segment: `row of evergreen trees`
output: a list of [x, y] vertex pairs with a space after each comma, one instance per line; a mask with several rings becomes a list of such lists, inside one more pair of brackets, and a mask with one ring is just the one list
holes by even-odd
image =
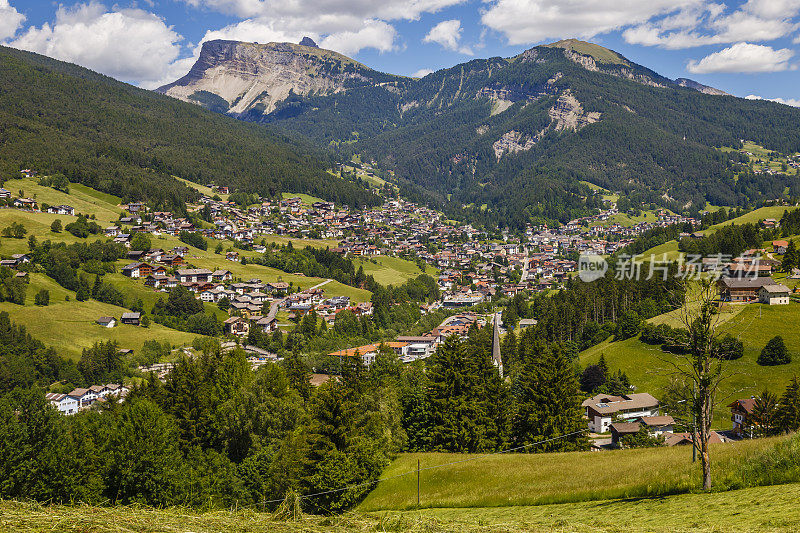
[[[289, 353], [281, 365], [268, 364], [253, 372], [242, 350], [222, 354], [216, 340], [205, 341], [202, 356], [181, 360], [163, 384], [152, 376], [122, 403], [110, 401], [105, 408], [62, 417], [47, 405], [40, 390], [21, 383], [0, 398], [0, 498], [33, 498], [42, 501], [78, 501], [221, 507], [235, 504], [271, 508], [291, 490], [303, 495], [335, 491], [303, 500], [307, 511], [334, 512], [350, 507], [366, 494], [394, 453], [401, 451], [493, 452], [512, 448], [532, 452], [585, 449], [587, 445], [581, 411], [575, 349], [567, 345], [547, 343], [530, 330], [514, 343], [507, 342], [506, 380], [491, 363], [491, 328], [472, 328], [467, 339], [449, 338], [429, 360], [408, 367], [401, 364], [391, 349], [383, 349], [369, 369], [355, 356], [341, 361], [341, 375], [314, 389], [309, 383], [309, 369], [297, 354]], [[116, 346], [112, 342], [85, 353], [77, 370], [99, 380], [122, 365]], [[36, 353], [55, 355], [9, 324], [9, 334]], [[47, 383], [62, 376], [55, 373], [38, 383]], [[16, 368], [5, 368], [5, 375], [15, 372]]]

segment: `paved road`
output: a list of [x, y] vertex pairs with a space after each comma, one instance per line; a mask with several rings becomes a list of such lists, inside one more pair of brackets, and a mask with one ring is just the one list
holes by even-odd
[[[280, 305], [284, 303], [289, 296], [279, 300], [273, 301], [270, 307], [270, 310], [266, 318], [270, 321], [275, 318], [278, 312]], [[307, 290], [311, 290], [319, 288], [334, 280], [328, 279], [312, 287]]]

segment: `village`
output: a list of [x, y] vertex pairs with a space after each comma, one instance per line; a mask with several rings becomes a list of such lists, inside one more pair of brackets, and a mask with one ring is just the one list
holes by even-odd
[[[613, 202], [595, 215], [573, 220], [557, 228], [529, 226], [523, 235], [495, 234], [445, 220], [440, 212], [404, 200], [388, 199], [380, 208], [353, 210], [331, 203], [294, 197], [242, 207], [215, 194], [188, 208], [200, 218], [182, 218], [168, 212], [151, 212], [144, 203], [132, 202], [121, 206], [124, 211], [116, 223], [101, 229], [104, 236], [127, 247], [127, 261], [119, 272], [153, 290], [166, 293], [180, 285], [201, 301], [227, 310], [229, 317], [224, 321], [225, 351], [238, 347], [254, 327], [267, 334], [292, 325], [279, 322], [279, 314], [296, 323], [312, 311], [332, 328], [339, 312], [347, 311], [358, 317], [372, 315], [371, 302], [351, 302], [348, 296], [325, 295], [325, 282], [302, 290], [285, 281], [238, 280], [230, 270], [198, 268], [191, 264], [190, 247], [182, 245], [167, 249], [133, 250], [130, 245], [137, 234], [178, 236], [193, 233], [214, 241], [234, 241], [235, 247], [224, 252], [225, 261], [241, 262], [241, 251], [265, 252], [264, 236], [324, 239], [337, 243], [331, 250], [345, 257], [367, 260], [373, 257], [396, 256], [434, 268], [441, 298], [420, 307], [423, 314], [442, 309], [451, 312], [438, 326], [421, 335], [398, 335], [394, 340], [352, 347], [328, 353], [331, 358], [359, 357], [367, 367], [374, 362], [380, 350], [391, 350], [403, 364], [427, 358], [452, 334], [465, 339], [471, 327], [493, 326], [497, 334], [507, 331], [498, 314], [470, 310], [498, 296], [510, 297], [561, 288], [566, 280], [577, 273], [579, 254], [611, 255], [648, 230], [680, 224], [698, 225], [698, 220], [660, 210], [653, 221], [625, 226], [612, 220], [619, 214]], [[583, 402], [587, 427], [593, 437], [593, 450], [620, 447], [624, 437], [645, 433], [669, 446], [691, 444], [691, 433], [673, 431], [677, 421], [660, 408], [658, 400], [646, 392], [620, 395], [596, 395]], [[789, 242], [773, 241], [773, 250], [749, 250], [737, 258], [703, 258], [699, 270], [717, 276], [721, 301], [730, 304], [757, 302], [773, 305], [789, 304], [791, 289], [769, 277], [779, 262], [772, 257], [785, 253]], [[99, 405], [110, 395], [123, 400], [128, 387], [113, 384], [74, 390], [65, 394], [50, 393], [47, 398], [61, 413], [70, 414]], [[18, 197], [0, 188], [0, 198], [15, 209], [75, 217], [75, 209], [69, 205], [39, 206], [34, 198]], [[712, 436], [716, 443], [741, 438], [754, 400], [744, 399], [731, 403], [733, 428]], [[119, 324], [141, 326], [141, 312], [126, 312], [118, 318], [107, 316], [96, 319], [100, 327], [112, 328]], [[252, 368], [278, 360], [276, 353], [242, 343]], [[153, 372], [163, 381], [174, 365], [162, 362], [139, 370]], [[2, 260], [2, 266], [16, 269], [30, 259], [23, 253]], [[536, 319], [521, 319], [516, 327], [520, 330], [536, 325]], [[502, 373], [502, 355], [498, 348], [492, 358]], [[223, 196], [230, 192], [224, 187], [212, 188]], [[316, 382], [325, 381], [329, 376], [315, 375]], [[23, 175], [34, 176], [34, 171], [23, 171]], [[769, 218], [763, 224], [778, 224]]]

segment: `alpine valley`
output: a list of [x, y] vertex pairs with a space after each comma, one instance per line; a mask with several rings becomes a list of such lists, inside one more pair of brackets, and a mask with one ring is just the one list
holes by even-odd
[[514, 57], [477, 59], [416, 79], [380, 73], [337, 53], [318, 48], [309, 38], [301, 44], [206, 41], [196, 64], [186, 76], [158, 91], [246, 121], [264, 123], [338, 151], [346, 159], [356, 154], [392, 174], [405, 196], [434, 205], [453, 215], [486, 224], [520, 228], [529, 223], [567, 221], [600, 205], [594, 185], [622, 193], [634, 206], [657, 205], [677, 211], [699, 212], [708, 204], [744, 207], [781, 196], [787, 187], [795, 195], [800, 189], [796, 175], [753, 174], [743, 164], [747, 157], [720, 148], [741, 148], [743, 140], [753, 140], [771, 150], [789, 154], [800, 150], [800, 110], [772, 102], [745, 100], [687, 79], [670, 80], [601, 46], [570, 39], [529, 49]]

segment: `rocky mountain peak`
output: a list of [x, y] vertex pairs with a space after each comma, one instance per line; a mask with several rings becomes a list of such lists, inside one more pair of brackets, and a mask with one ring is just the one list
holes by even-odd
[[188, 102], [196, 103], [213, 110], [239, 116], [254, 110], [261, 115], [273, 111], [277, 105], [292, 94], [301, 96], [331, 94], [352, 86], [375, 82], [381, 74], [339, 53], [319, 48], [311, 38], [305, 36], [300, 44], [286, 43], [268, 43], [264, 44], [222, 40], [207, 41], [203, 44], [199, 58], [187, 75], [172, 83], [161, 87], [157, 91]]
[[315, 48], [319, 48], [317, 44], [316, 44], [314, 40], [307, 36], [304, 36], [300, 42], [299, 41], [299, 45], [304, 46]]

